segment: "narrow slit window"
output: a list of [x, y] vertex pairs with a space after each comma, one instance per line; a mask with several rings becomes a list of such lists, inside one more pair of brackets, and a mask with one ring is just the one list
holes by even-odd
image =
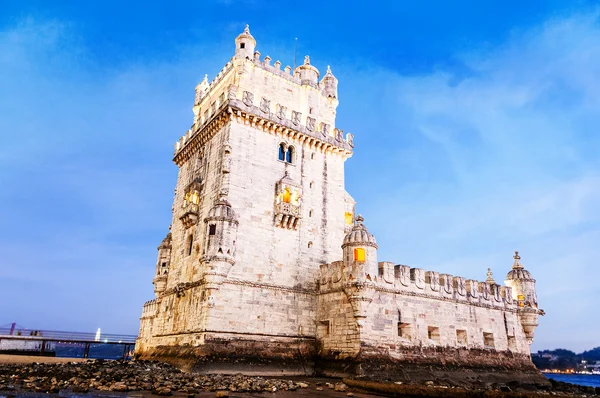
[[188, 239], [188, 256], [192, 254], [193, 248], [193, 235], [190, 235]]
[[216, 234], [216, 226], [215, 224], [211, 224], [210, 226], [209, 224], [209, 235], [211, 236]]

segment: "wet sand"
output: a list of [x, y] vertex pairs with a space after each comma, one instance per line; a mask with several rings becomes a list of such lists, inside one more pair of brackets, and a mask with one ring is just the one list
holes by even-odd
[[17, 355], [10, 355], [0, 354], [0, 364], [19, 364], [42, 363], [52, 364], [56, 363], [77, 362], [85, 362], [89, 359], [77, 358], [50, 357], [44, 356], [39, 356]]

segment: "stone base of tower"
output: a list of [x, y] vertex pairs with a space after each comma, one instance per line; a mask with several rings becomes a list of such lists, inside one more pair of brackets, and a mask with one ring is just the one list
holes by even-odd
[[[152, 338], [151, 345], [142, 343], [136, 351], [136, 359], [147, 360], [154, 360], [169, 363], [185, 371], [204, 374], [235, 374], [239, 373], [257, 376], [292, 376], [296, 375], [309, 376], [315, 374], [314, 361], [316, 350], [315, 339], [309, 338], [233, 334], [223, 333], [198, 333], [179, 336], [190, 343], [172, 345], [174, 336]], [[192, 341], [200, 342], [193, 346]]]
[[551, 385], [543, 374], [534, 366], [528, 355], [479, 349], [462, 349], [435, 347], [428, 348], [416, 347], [396, 350], [392, 355], [364, 346], [360, 354], [351, 357], [333, 353], [326, 353], [318, 356], [315, 363], [316, 374], [331, 377], [344, 377], [398, 381], [406, 383], [422, 383], [426, 381], [444, 382], [450, 385], [469, 388], [482, 387], [486, 384], [495, 383], [509, 384], [507, 383], [530, 384], [542, 389]]

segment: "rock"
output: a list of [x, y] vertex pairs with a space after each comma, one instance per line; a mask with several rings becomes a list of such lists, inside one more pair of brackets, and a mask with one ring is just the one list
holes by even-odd
[[316, 387], [316, 390], [319, 391], [323, 391], [323, 387]]
[[229, 397], [229, 391], [221, 390], [223, 391], [217, 391], [215, 396], [218, 397]]
[[343, 383], [339, 382], [341, 383], [336, 383], [334, 387], [335, 391], [338, 391], [343, 392], [347, 390], [347, 385]]
[[327, 387], [331, 389], [332, 388], [334, 388], [334, 385], [330, 383], [327, 382], [325, 383], [326, 387]]
[[303, 388], [308, 388], [309, 384], [304, 382], [299, 382], [297, 383], [298, 387]]
[[351, 392], [349, 392], [345, 395], [349, 397], [354, 397], [354, 394]]
[[426, 381], [425, 380], [424, 385], [430, 387], [434, 386], [434, 382], [432, 381]]
[[397, 381], [398, 382], [394, 382], [394, 384], [401, 385], [403, 384], [403, 382]]
[[500, 391], [503, 392], [512, 392], [512, 389], [509, 387], [505, 385], [501, 385], [499, 388]]
[[158, 388], [151, 393], [162, 396], [168, 396], [172, 395], [171, 389], [166, 387], [160, 387]]

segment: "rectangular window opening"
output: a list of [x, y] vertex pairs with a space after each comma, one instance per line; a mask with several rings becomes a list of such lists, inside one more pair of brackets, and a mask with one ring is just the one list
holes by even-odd
[[365, 260], [365, 249], [361, 248], [355, 248], [354, 251], [354, 261], [360, 262], [364, 262]]
[[440, 336], [439, 327], [428, 326], [428, 336], [429, 340], [435, 341], [436, 343], [440, 343]]
[[318, 335], [323, 336], [328, 336], [330, 333], [330, 321], [328, 320], [321, 320], [318, 325]]
[[493, 333], [488, 333], [484, 332], [483, 335], [484, 343], [484, 347], [487, 348], [495, 348], [494, 339]]
[[465, 346], [467, 346], [468, 342], [467, 331], [465, 330], [456, 330], [456, 336], [458, 345]]
[[410, 341], [412, 340], [412, 331], [411, 324], [409, 323], [398, 322], [398, 336], [402, 338], [406, 339]]
[[211, 224], [210, 226], [209, 224], [209, 235], [211, 236], [216, 234], [216, 226], [215, 224]]

